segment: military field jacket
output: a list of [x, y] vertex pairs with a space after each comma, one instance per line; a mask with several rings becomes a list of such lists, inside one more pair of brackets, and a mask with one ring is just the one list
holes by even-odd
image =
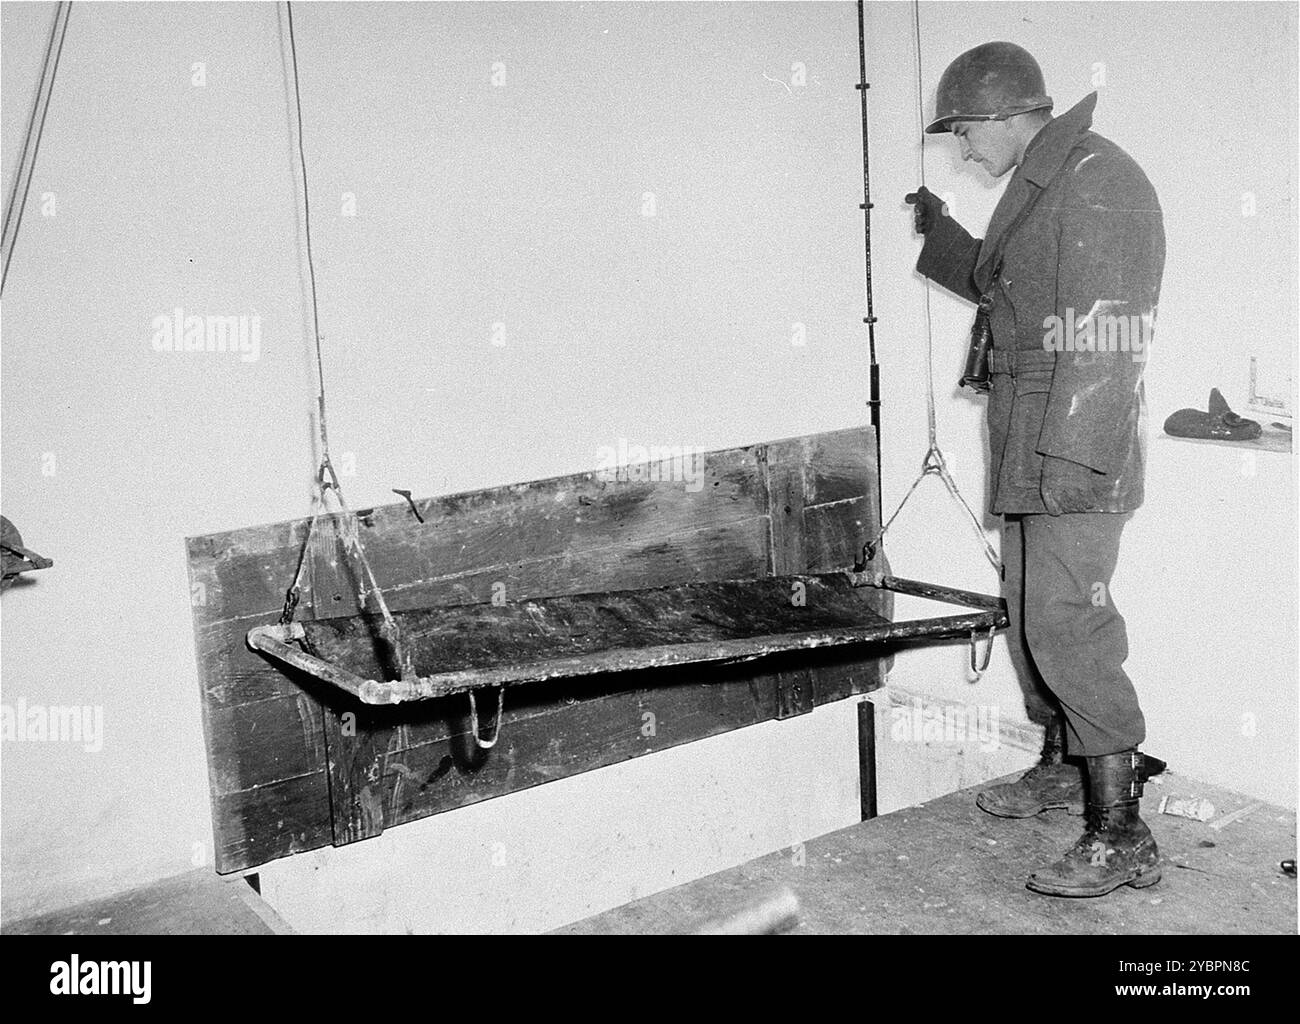
[[[975, 239], [950, 217], [940, 215], [925, 240], [917, 271], [973, 302], [992, 289], [992, 380], [987, 411], [991, 453], [991, 511], [1002, 514], [1045, 512], [1040, 490], [1044, 455], [1069, 460], [1093, 471], [1089, 501], [1066, 512], [1128, 512], [1143, 501], [1146, 442], [1143, 372], [1153, 332], [1165, 256], [1163, 216], [1155, 191], [1140, 167], [1121, 148], [1090, 130], [1096, 92], [1067, 112], [1046, 124], [1032, 141], [993, 214], [986, 239]], [[1006, 234], [1023, 207], [1033, 205], [1012, 233]]]

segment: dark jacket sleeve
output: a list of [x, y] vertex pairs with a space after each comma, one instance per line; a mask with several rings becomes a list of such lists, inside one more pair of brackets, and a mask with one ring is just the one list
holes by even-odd
[[1056, 315], [1076, 344], [1058, 352], [1037, 450], [1041, 454], [1070, 460], [1102, 473], [1113, 473], [1126, 456], [1130, 417], [1141, 402], [1134, 396], [1141, 383], [1146, 356], [1144, 342], [1150, 339], [1164, 261], [1164, 236], [1161, 211], [1153, 191], [1139, 169], [1125, 158], [1109, 159], [1099, 156], [1074, 170], [1077, 191], [1059, 219]]
[[945, 214], [937, 217], [934, 226], [927, 234], [916, 268], [919, 273], [971, 302], [978, 302], [980, 296], [973, 281], [973, 274], [981, 247], [980, 240], [974, 238], [951, 217]]

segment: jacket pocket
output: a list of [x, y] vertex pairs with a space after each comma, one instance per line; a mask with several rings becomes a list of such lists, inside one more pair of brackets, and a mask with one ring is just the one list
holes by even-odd
[[1032, 395], [1047, 395], [1051, 389], [1053, 374], [1051, 370], [1020, 372], [1013, 379], [1013, 393], [1017, 398]]

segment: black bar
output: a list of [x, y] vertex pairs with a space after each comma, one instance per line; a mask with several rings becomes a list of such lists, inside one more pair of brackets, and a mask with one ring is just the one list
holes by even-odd
[[859, 772], [860, 778], [861, 810], [862, 820], [869, 820], [877, 816], [876, 754], [874, 703], [869, 699], [864, 699], [857, 706]]
[[[869, 163], [868, 108], [867, 94], [870, 87], [866, 77], [864, 1], [858, 0], [857, 8], [860, 78], [856, 86], [860, 97], [862, 136], [863, 180], [863, 201], [860, 205], [864, 221], [864, 268], [866, 315], [864, 319], [868, 329], [869, 394], [868, 399], [870, 418], [876, 437], [877, 482], [880, 483], [880, 419], [879, 415], [880, 397], [876, 342], [874, 330], [877, 319], [874, 312], [871, 234], [871, 210], [873, 205], [871, 197]], [[876, 499], [879, 505], [879, 486]]]

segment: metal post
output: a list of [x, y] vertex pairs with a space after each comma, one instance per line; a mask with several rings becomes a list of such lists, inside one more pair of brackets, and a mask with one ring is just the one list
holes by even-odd
[[859, 764], [862, 820], [869, 820], [877, 816], [876, 759], [875, 724], [874, 704], [869, 698], [858, 702], [857, 709]]

